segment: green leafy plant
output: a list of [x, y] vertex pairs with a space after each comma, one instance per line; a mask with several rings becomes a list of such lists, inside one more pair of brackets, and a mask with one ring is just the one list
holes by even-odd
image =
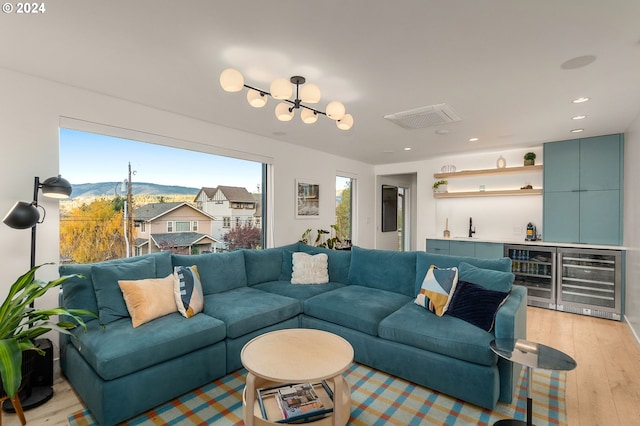
[[[338, 225], [333, 224], [331, 227], [335, 233], [334, 237], [327, 238], [326, 236], [331, 234], [331, 232], [327, 230], [323, 229], [316, 229], [316, 236], [315, 240], [313, 244], [317, 247], [322, 247], [330, 249], [334, 249], [338, 247], [343, 241], [339, 238], [340, 232]], [[299, 242], [310, 245], [310, 236], [312, 232], [311, 227], [303, 233]]]
[[436, 191], [437, 191], [440, 186], [443, 185], [447, 185], [448, 183], [448, 181], [446, 180], [441, 180], [434, 182], [433, 186], [433, 190]]
[[[0, 374], [4, 391], [9, 397], [13, 398], [20, 386], [22, 379], [22, 367], [23, 351], [32, 350], [45, 354], [33, 344], [35, 339], [51, 330], [58, 331], [65, 334], [70, 334], [69, 330], [81, 325], [86, 332], [86, 325], [81, 316], [90, 316], [98, 318], [96, 313], [87, 310], [59, 308], [38, 310], [30, 307], [30, 304], [43, 295], [52, 288], [57, 287], [73, 276], [64, 276], [52, 281], [46, 282], [35, 279], [35, 273], [43, 264], [33, 268], [23, 275], [12, 285], [6, 298], [0, 307]], [[51, 317], [60, 315], [65, 317], [58, 322], [52, 322]]]
[[536, 154], [533, 152], [529, 152], [525, 154], [524, 157], [525, 160], [535, 160], [536, 158]]

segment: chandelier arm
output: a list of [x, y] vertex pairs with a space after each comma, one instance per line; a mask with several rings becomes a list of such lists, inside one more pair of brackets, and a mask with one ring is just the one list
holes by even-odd
[[[301, 101], [298, 96], [298, 93], [296, 93], [296, 99], [292, 101], [293, 100], [285, 99], [281, 100], [282, 102], [286, 102], [294, 106], [290, 110], [296, 109], [303, 108], [310, 110], [317, 114], [326, 115], [324, 116], [328, 115], [324, 112], [311, 107], [305, 105], [301, 103]], [[267, 95], [273, 98], [272, 94], [265, 90], [245, 84], [242, 85], [246, 88], [251, 89], [256, 91], [263, 95]]]

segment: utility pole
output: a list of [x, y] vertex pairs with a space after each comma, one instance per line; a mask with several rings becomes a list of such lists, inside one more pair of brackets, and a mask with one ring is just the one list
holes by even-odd
[[128, 166], [127, 196], [125, 206], [126, 228], [126, 243], [127, 241], [126, 250], [126, 257], [130, 257], [133, 256], [133, 221], [132, 212], [133, 208], [132, 185], [132, 174], [131, 165], [129, 161]]

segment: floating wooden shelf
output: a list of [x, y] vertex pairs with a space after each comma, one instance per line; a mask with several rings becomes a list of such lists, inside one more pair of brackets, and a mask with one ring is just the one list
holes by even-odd
[[515, 196], [538, 195], [542, 195], [543, 191], [542, 189], [516, 189], [512, 190], [505, 190], [483, 191], [455, 192], [446, 192], [442, 193], [434, 192], [434, 198], [455, 198], [474, 197], [497, 196]]
[[538, 172], [543, 170], [543, 165], [536, 165], [532, 166], [527, 166], [503, 168], [486, 169], [470, 170], [466, 170], [448, 173], [435, 173], [433, 177], [437, 179], [448, 178], [452, 178], [473, 176], [506, 174], [523, 173]]

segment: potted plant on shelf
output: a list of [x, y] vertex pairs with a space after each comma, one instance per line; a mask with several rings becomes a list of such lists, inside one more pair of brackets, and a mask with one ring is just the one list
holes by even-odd
[[524, 166], [531, 166], [535, 165], [535, 161], [536, 155], [534, 152], [527, 152], [524, 156]]
[[[97, 318], [97, 314], [88, 310], [57, 308], [39, 310], [32, 307], [32, 303], [51, 289], [60, 285], [72, 276], [64, 276], [52, 281], [46, 282], [35, 279], [35, 273], [42, 265], [34, 267], [16, 280], [9, 290], [8, 294], [0, 307], [0, 374], [2, 381], [2, 389], [9, 398], [13, 399], [21, 385], [22, 377], [23, 352], [32, 350], [44, 354], [35, 344], [33, 340], [52, 330], [70, 335], [70, 329], [80, 326], [86, 331], [86, 325], [81, 316], [89, 316]], [[57, 323], [51, 317], [63, 315]]]
[[441, 192], [439, 193], [447, 192], [447, 188], [448, 182], [447, 180], [438, 180], [440, 181], [436, 181], [433, 185], [433, 191], [436, 192]]

